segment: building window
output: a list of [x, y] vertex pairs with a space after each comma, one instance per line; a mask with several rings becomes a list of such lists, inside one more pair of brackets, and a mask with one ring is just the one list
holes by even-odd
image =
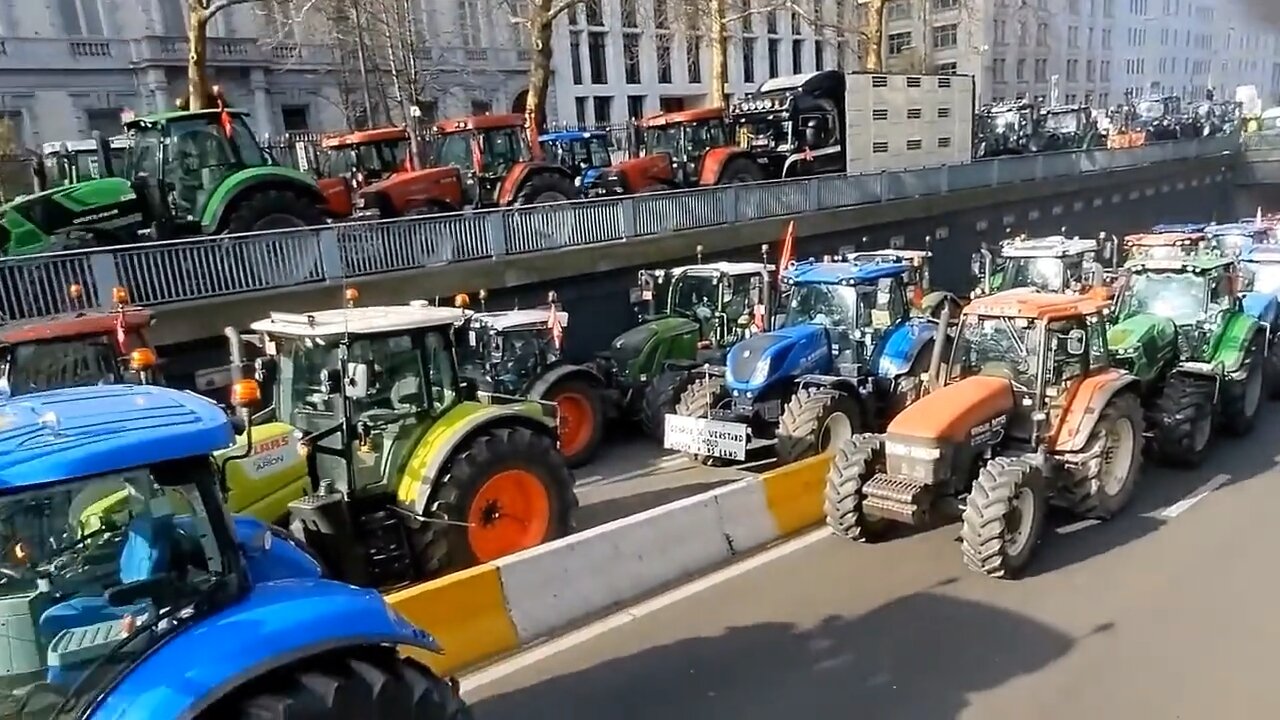
[[792, 41], [792, 72], [797, 74], [803, 72], [804, 58], [804, 40], [797, 39]]
[[936, 10], [949, 10], [959, 8], [959, 0], [933, 0], [933, 8]]
[[771, 37], [767, 42], [767, 47], [769, 75], [771, 78], [781, 76], [780, 61], [779, 57], [780, 53], [780, 40]]
[[1075, 59], [1068, 59], [1066, 67], [1066, 78], [1068, 82], [1077, 82], [1079, 79], [1079, 60]]
[[1086, 61], [1086, 82], [1093, 82], [1096, 76], [1095, 69], [1094, 60], [1090, 59]]
[[281, 107], [281, 115], [284, 133], [301, 132], [306, 132], [311, 130], [309, 119], [309, 108], [304, 105], [286, 105]]
[[492, 113], [492, 103], [484, 99], [472, 99], [470, 103], [472, 115], [486, 115]]
[[589, 32], [588, 37], [588, 55], [590, 71], [591, 83], [597, 85], [603, 85], [608, 83], [606, 44], [606, 32]]
[[460, 4], [459, 22], [463, 45], [467, 47], [480, 47], [482, 43], [481, 25], [483, 21], [478, 0], [462, 0]]
[[821, 71], [825, 69], [825, 43], [820, 39], [814, 39], [814, 71]]
[[1048, 43], [1048, 23], [1038, 23], [1036, 30], [1036, 47], [1047, 47]]
[[1006, 59], [1002, 58], [993, 59], [993, 79], [997, 82], [1006, 82]]
[[97, 0], [59, 0], [59, 9], [65, 34], [70, 37], [82, 37], [86, 36], [99, 37], [104, 36], [103, 20]]
[[604, 25], [600, 0], [587, 0], [585, 3], [587, 24], [592, 27], [600, 27]]
[[[184, 8], [184, 0], [161, 0], [159, 4], [161, 25], [160, 32], [170, 35], [185, 35], [187, 15]], [[280, 17], [281, 13], [273, 13], [275, 17]]]
[[[756, 46], [756, 39], [752, 37], [747, 37], [742, 39], [742, 74], [743, 82], [748, 83], [755, 83], [755, 65], [754, 63]], [[772, 43], [777, 41], [770, 41]]]
[[934, 73], [941, 75], [953, 75], [957, 73], [958, 69], [958, 64], [954, 61], [936, 63]]
[[668, 0], [654, 0], [653, 4], [654, 8], [654, 26], [658, 29], [669, 29], [669, 9]]
[[86, 110], [86, 119], [89, 133], [98, 132], [105, 137], [113, 137], [123, 134], [123, 126], [121, 114], [122, 108], [98, 108]]
[[903, 20], [910, 19], [912, 11], [910, 0], [892, 0], [886, 7], [884, 11], [885, 16], [888, 21]]
[[1024, 47], [1028, 46], [1030, 39], [1030, 35], [1027, 23], [1024, 21], [1020, 21], [1018, 25], [1018, 33], [1017, 42], [1019, 47]]
[[1079, 28], [1075, 26], [1068, 27], [1067, 42], [1069, 48], [1079, 48]]
[[633, 85], [641, 83], [641, 67], [639, 53], [639, 35], [634, 33], [628, 33], [623, 35], [624, 70], [625, 82]]
[[659, 34], [655, 38], [658, 71], [657, 75], [659, 84], [672, 84], [672, 44], [671, 37], [666, 34]]
[[570, 56], [572, 83], [575, 85], [583, 85], [583, 75], [581, 59], [581, 43], [582, 33], [579, 31], [574, 31], [570, 33]]
[[644, 108], [645, 96], [641, 95], [631, 95], [627, 97], [628, 117], [633, 120], [641, 119], [644, 115]]
[[702, 83], [701, 66], [701, 38], [696, 35], [691, 35], [686, 42], [686, 48], [688, 75], [688, 81], [691, 83]]
[[888, 34], [888, 55], [893, 56], [901, 55], [909, 49], [913, 47], [912, 38], [912, 33], [909, 31], [899, 32]]
[[1018, 59], [1016, 62], [1015, 77], [1016, 81], [1021, 82], [1026, 81], [1026, 59]]
[[594, 121], [597, 126], [604, 126], [609, 125], [612, 121], [612, 114], [611, 114], [613, 99], [612, 97], [595, 97], [593, 100]]
[[954, 23], [940, 25], [932, 27], [932, 47], [936, 50], [956, 48], [958, 40], [958, 24]]
[[587, 98], [583, 97], [575, 97], [575, 111], [577, 123], [580, 127], [586, 127], [588, 123], [587, 116]]
[[639, 29], [638, 10], [638, 0], [622, 0], [622, 27], [629, 29]]
[[1035, 82], [1045, 82], [1048, 80], [1047, 65], [1047, 59], [1035, 59]]

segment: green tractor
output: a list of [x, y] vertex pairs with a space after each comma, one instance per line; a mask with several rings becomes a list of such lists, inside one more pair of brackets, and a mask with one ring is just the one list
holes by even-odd
[[1024, 234], [1001, 241], [997, 256], [984, 247], [972, 256], [971, 268], [976, 284], [974, 297], [1020, 288], [1036, 289], [1043, 292], [1077, 294], [1090, 293], [1101, 299], [1110, 298], [1109, 274], [1103, 262], [1116, 263], [1117, 244], [1103, 235], [1096, 239], [1065, 236], [1061, 235], [1032, 238]]
[[128, 148], [128, 137], [111, 137], [107, 142], [110, 167], [103, 166], [99, 160], [99, 141], [96, 136], [91, 140], [77, 140], [45, 143], [42, 147], [40, 158], [33, 162], [32, 168], [37, 192], [42, 192], [52, 187], [64, 186], [105, 177], [109, 170], [123, 168]]
[[[470, 312], [414, 300], [409, 305], [328, 309], [305, 314], [275, 313], [251, 326], [262, 336], [266, 355], [254, 362], [258, 381], [275, 387], [272, 405], [253, 420], [260, 422], [273, 418], [297, 429], [297, 448], [307, 462], [311, 484], [304, 497], [288, 503], [290, 531], [309, 545], [334, 579], [386, 590], [498, 558], [568, 534], [578, 504], [572, 475], [559, 451], [555, 405], [483, 392], [459, 373], [454, 340]], [[233, 373], [243, 372], [242, 340], [230, 327]], [[251, 447], [256, 427], [249, 422]]]
[[[484, 392], [548, 402], [557, 405], [560, 450], [570, 468], [582, 467], [596, 456], [605, 429], [604, 381], [593, 368], [566, 362], [561, 355], [561, 333], [569, 324], [569, 315], [558, 306], [554, 292], [549, 298], [549, 307], [490, 312], [483, 308], [487, 293], [480, 290], [481, 311], [469, 315], [460, 330], [457, 346], [460, 372]], [[462, 294], [455, 297], [455, 307], [466, 308], [470, 303], [469, 296]]]
[[1149, 449], [1156, 458], [1175, 465], [1194, 466], [1202, 462], [1216, 427], [1239, 437], [1252, 431], [1265, 389], [1265, 362], [1269, 348], [1266, 327], [1243, 311], [1240, 295], [1245, 277], [1235, 259], [1209, 254], [1191, 256], [1130, 261], [1111, 316], [1108, 342], [1115, 363], [1139, 378], [1148, 421]]
[[[766, 330], [772, 325], [773, 301], [770, 289], [774, 267], [766, 262], [719, 262], [706, 264], [700, 263], [667, 270], [646, 270], [639, 272], [639, 286], [632, 291], [632, 303], [640, 307], [642, 323], [615, 338], [607, 350], [597, 354], [595, 369], [603, 380], [610, 406], [619, 413], [638, 418], [647, 435], [662, 440], [665, 416], [674, 412], [678, 400], [692, 383], [691, 371], [706, 364], [721, 365], [728, 348], [745, 337]], [[665, 308], [659, 312], [659, 300], [665, 287]], [[767, 256], [767, 244], [761, 251]]]
[[98, 177], [28, 195], [0, 207], [0, 255], [17, 256], [79, 248], [128, 244], [143, 239], [162, 240], [184, 237], [288, 229], [324, 224], [324, 199], [314, 177], [278, 164], [258, 143], [241, 110], [170, 111], [126, 122], [129, 144], [122, 169], [113, 167], [109, 141], [97, 138]]

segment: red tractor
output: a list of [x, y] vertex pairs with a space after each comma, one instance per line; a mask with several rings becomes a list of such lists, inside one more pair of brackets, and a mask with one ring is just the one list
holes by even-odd
[[746, 149], [736, 144], [737, 139], [726, 119], [724, 108], [705, 108], [652, 115], [639, 121], [642, 155], [616, 164], [610, 169], [628, 193], [638, 193], [760, 181], [766, 178], [765, 171]]
[[559, 202], [580, 196], [572, 175], [565, 167], [545, 161], [539, 144], [533, 143], [521, 114], [475, 116], [436, 124], [437, 137], [425, 168], [396, 172], [356, 190], [355, 213], [363, 217], [395, 217], [458, 211], [469, 208], [486, 208]]
[[329, 212], [337, 218], [352, 215], [355, 192], [362, 188], [400, 173], [411, 172], [413, 168], [410, 150], [410, 139], [408, 131], [400, 127], [386, 127], [367, 130], [354, 131], [324, 138], [321, 142], [321, 156], [318, 169], [319, 184], [326, 199]]

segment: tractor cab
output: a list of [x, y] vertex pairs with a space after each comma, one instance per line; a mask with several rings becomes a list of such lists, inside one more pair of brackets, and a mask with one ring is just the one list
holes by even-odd
[[1134, 106], [1134, 117], [1131, 129], [1143, 131], [1150, 140], [1157, 141], [1178, 140], [1183, 134], [1183, 118], [1180, 98], [1173, 95], [1148, 98], [1137, 102]]
[[958, 318], [960, 309], [958, 299], [950, 293], [934, 289], [931, 272], [931, 263], [932, 253], [927, 250], [892, 249], [888, 250], [858, 251], [852, 247], [841, 249], [839, 255], [849, 262], [856, 263], [860, 262], [903, 263], [911, 268], [903, 275], [903, 282], [908, 290], [912, 308], [921, 314], [939, 320], [944, 305], [950, 305], [950, 316], [952, 320]]
[[42, 146], [41, 155], [34, 170], [37, 192], [53, 187], [64, 186], [104, 177], [111, 171], [118, 171], [123, 167], [129, 140], [125, 137], [113, 137], [106, 142], [110, 161], [107, 167], [103, 167], [99, 160], [99, 143], [95, 140], [78, 140], [46, 143]]
[[[562, 330], [569, 325], [569, 314], [557, 307], [555, 321], [550, 320], [551, 307], [489, 312], [483, 311], [470, 314], [459, 331], [463, 336], [458, 343], [458, 361], [462, 375], [474, 381], [481, 392], [517, 397], [525, 395], [532, 383], [545, 369], [561, 360], [560, 341], [557, 337], [557, 326]], [[459, 307], [467, 307], [466, 295], [455, 300]]]
[[1031, 238], [1024, 235], [1002, 241], [998, 257], [994, 257], [985, 248], [971, 258], [971, 270], [977, 282], [976, 295], [992, 294], [1019, 288], [1028, 288], [1049, 293], [1081, 293], [1106, 286], [1103, 262], [1114, 257], [1115, 247], [1098, 239], [1058, 236]]
[[1238, 257], [1253, 246], [1266, 244], [1270, 242], [1270, 233], [1268, 229], [1251, 220], [1246, 222], [1208, 225], [1204, 231], [1210, 248], [1225, 255]]
[[[698, 324], [698, 336], [717, 346], [731, 345], [732, 338], [766, 330], [772, 323], [772, 303], [770, 299], [770, 274], [774, 268], [764, 263], [742, 262], [718, 262], [665, 269], [640, 271], [638, 287], [632, 289], [632, 302], [639, 310], [642, 321], [650, 321], [663, 316], [680, 317]], [[664, 306], [657, 303], [665, 286]]]
[[462, 175], [462, 204], [479, 207], [504, 207], [508, 205], [564, 201], [577, 196], [571, 174], [561, 166], [546, 161], [540, 145], [531, 144], [529, 132], [522, 114], [476, 116], [440, 122], [435, 126], [439, 137], [433, 146], [430, 167], [435, 168], [455, 167]]
[[1051, 151], [1056, 150], [1070, 150], [1085, 149], [1094, 145], [1100, 133], [1091, 108], [1083, 105], [1063, 105], [1044, 108], [1041, 114], [1041, 128], [1045, 137], [1042, 149]]
[[324, 178], [345, 178], [350, 180], [353, 188], [359, 188], [399, 172], [411, 169], [409, 138], [408, 132], [399, 126], [359, 131], [326, 137], [321, 142], [322, 156], [320, 160], [319, 174]]
[[[156, 354], [149, 341], [148, 330], [154, 319], [148, 310], [128, 304], [127, 294], [122, 287], [114, 290], [116, 304], [112, 311], [88, 309], [0, 325], [0, 397], [9, 398], [55, 388], [124, 384], [154, 384], [159, 382]], [[70, 288], [73, 302], [79, 302], [82, 291], [77, 285]]]
[[612, 167], [628, 193], [637, 193], [761, 180], [766, 175], [737, 143], [722, 108], [702, 108], [654, 115], [639, 120], [638, 127], [641, 156], [620, 162]]
[[1224, 325], [1226, 318], [1242, 309], [1241, 295], [1252, 290], [1252, 278], [1235, 259], [1215, 254], [1199, 254], [1176, 258], [1153, 258], [1131, 261], [1126, 264], [1127, 282], [1115, 301], [1115, 318], [1121, 323], [1140, 314], [1167, 319], [1178, 329], [1180, 336], [1179, 346], [1184, 355], [1197, 355]]
[[980, 108], [977, 115], [978, 149], [978, 157], [994, 157], [1019, 154], [1030, 152], [1030, 144], [1037, 130], [1037, 119], [1036, 106], [1026, 99], [990, 105]]
[[1175, 226], [1159, 226], [1151, 232], [1127, 235], [1124, 239], [1126, 260], [1159, 259], [1170, 259], [1196, 255], [1206, 248], [1207, 237], [1203, 231], [1161, 231], [1162, 228]]
[[563, 131], [540, 134], [538, 139], [547, 161], [562, 166], [572, 174], [584, 197], [594, 197], [623, 194], [625, 190], [616, 174], [611, 171], [613, 156], [608, 133], [603, 131]]

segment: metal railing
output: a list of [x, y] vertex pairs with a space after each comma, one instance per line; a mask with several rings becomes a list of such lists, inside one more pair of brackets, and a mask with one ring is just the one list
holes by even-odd
[[545, 205], [359, 223], [335, 224], [302, 230], [197, 238], [0, 260], [0, 313], [13, 320], [68, 310], [67, 287], [75, 283], [84, 289], [84, 306], [108, 307], [114, 286], [127, 286], [133, 302], [148, 306], [206, 299], [364, 277], [454, 263], [658, 236], [673, 232], [854, 207], [954, 191], [1083, 174], [1239, 151], [1239, 138], [1227, 137], [1155, 144], [1126, 150], [1101, 149], [996, 159], [947, 166], [714, 187]]

